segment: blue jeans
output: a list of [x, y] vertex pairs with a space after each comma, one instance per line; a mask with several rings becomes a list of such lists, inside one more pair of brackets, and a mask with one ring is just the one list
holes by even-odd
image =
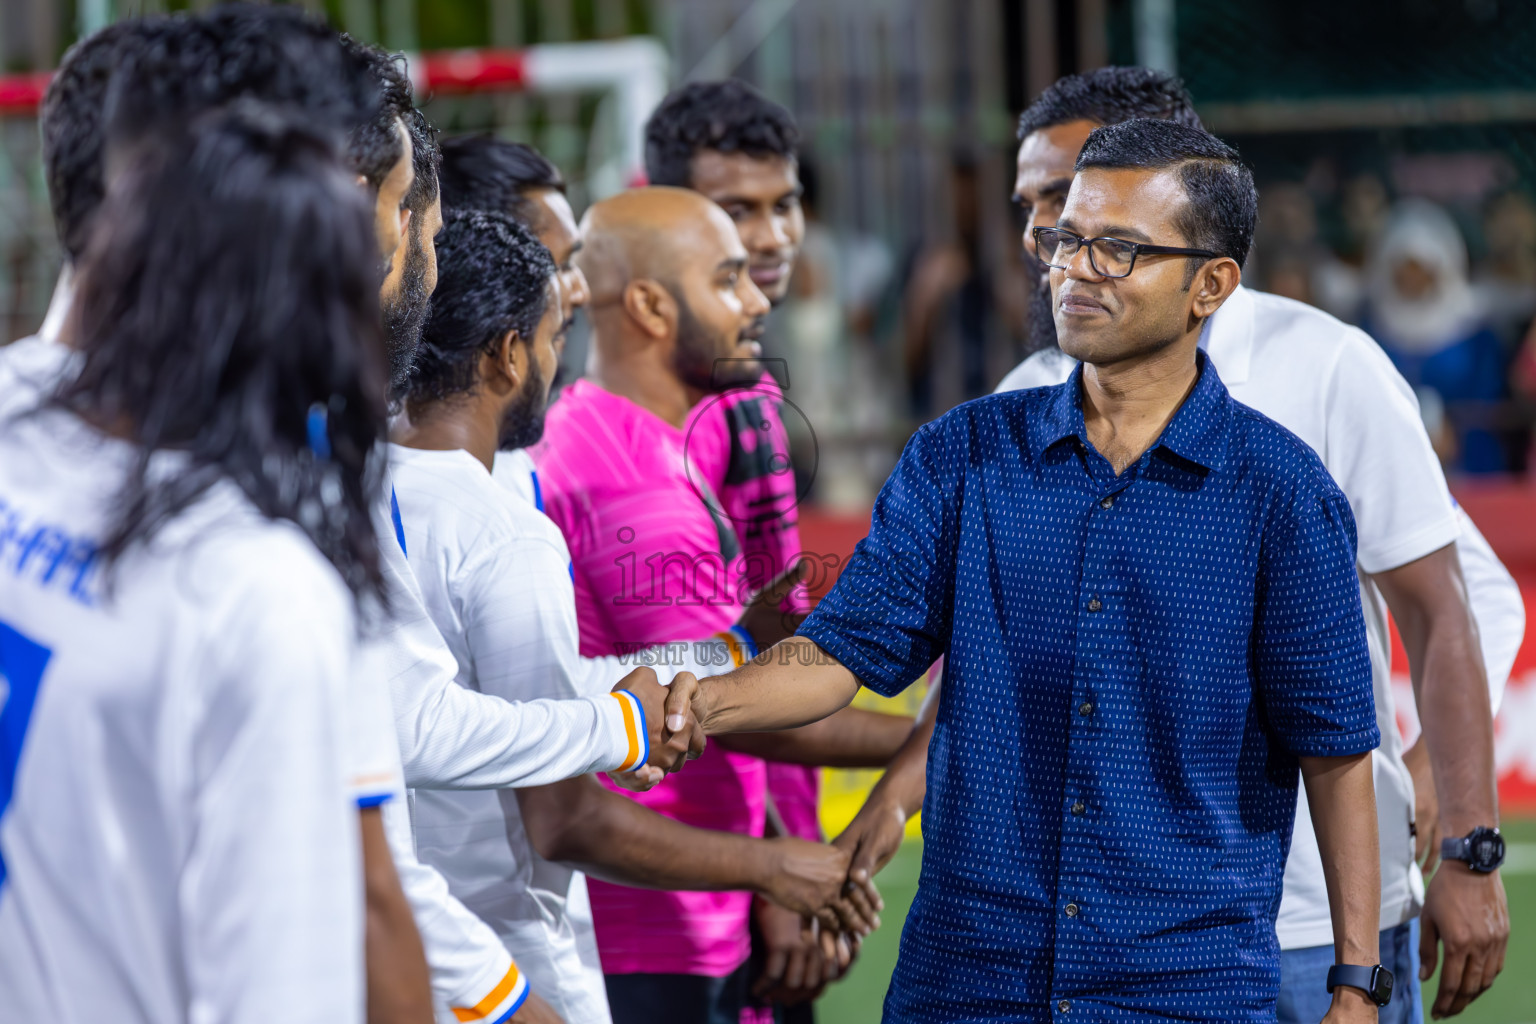
[[[1327, 972], [1334, 963], [1333, 945], [1318, 947], [1283, 951], [1281, 955], [1281, 984], [1278, 1005], [1278, 1021], [1282, 1024], [1319, 1024], [1332, 1002], [1326, 987]], [[1423, 1016], [1418, 978], [1419, 920], [1415, 919], [1380, 933], [1380, 957], [1382, 965], [1393, 973], [1395, 985], [1390, 1003], [1379, 1011], [1379, 1024], [1422, 1024]]]

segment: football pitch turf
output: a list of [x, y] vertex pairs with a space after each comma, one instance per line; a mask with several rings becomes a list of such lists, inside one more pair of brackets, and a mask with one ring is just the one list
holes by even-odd
[[[1536, 819], [1505, 821], [1503, 830], [1510, 847], [1503, 878], [1510, 906], [1511, 934], [1504, 970], [1494, 987], [1454, 1020], [1468, 1024], [1536, 1024]], [[877, 879], [886, 903], [881, 929], [871, 936], [849, 976], [829, 989], [817, 1005], [818, 1024], [875, 1024], [880, 1021], [881, 1004], [897, 955], [901, 925], [917, 887], [922, 848], [920, 840], [909, 840]], [[1423, 987], [1426, 1011], [1433, 1001], [1437, 977]]]

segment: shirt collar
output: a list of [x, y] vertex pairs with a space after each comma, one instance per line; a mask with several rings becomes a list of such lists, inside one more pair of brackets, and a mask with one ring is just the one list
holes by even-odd
[[[1165, 429], [1154, 448], [1165, 449], [1184, 461], [1192, 462], [1209, 470], [1220, 470], [1224, 464], [1226, 451], [1225, 434], [1228, 395], [1211, 359], [1204, 351], [1196, 350], [1197, 380], [1193, 389]], [[1034, 457], [1040, 459], [1048, 448], [1067, 438], [1077, 438], [1086, 448], [1088, 444], [1082, 409], [1082, 364], [1077, 365], [1067, 383], [1054, 388], [1042, 412], [1029, 423], [1029, 439]]]
[[1254, 336], [1255, 304], [1253, 292], [1240, 284], [1219, 309], [1208, 319], [1202, 330], [1199, 345], [1221, 369], [1222, 380], [1229, 385], [1245, 383], [1249, 378]]

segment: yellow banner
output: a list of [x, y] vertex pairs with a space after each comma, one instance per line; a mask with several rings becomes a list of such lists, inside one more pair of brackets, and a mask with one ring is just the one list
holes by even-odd
[[[870, 791], [883, 772], [875, 769], [823, 769], [819, 814], [823, 830], [828, 838], [835, 837], [847, 827], [862, 806]], [[924, 677], [895, 697], [886, 698], [862, 687], [853, 701], [854, 706], [874, 711], [915, 716], [928, 690], [928, 676]], [[920, 815], [915, 815], [907, 823], [908, 838], [921, 837]]]

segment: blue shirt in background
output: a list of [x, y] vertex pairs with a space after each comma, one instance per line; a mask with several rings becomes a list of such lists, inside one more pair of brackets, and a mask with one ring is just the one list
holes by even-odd
[[898, 693], [942, 654], [947, 660], [939, 717], [929, 753], [923, 870], [884, 1010], [887, 1021], [1272, 1020], [1279, 979], [1275, 918], [1296, 803], [1299, 755], [1352, 755], [1379, 743], [1355, 563], [1355, 525], [1345, 499], [1311, 449], [1288, 431], [1232, 399], [1202, 352], [1197, 384], [1158, 442], [1119, 477], [1086, 440], [1078, 368], [1066, 385], [988, 397], [960, 406], [915, 434], [876, 503], [871, 530], [833, 590], [800, 630], [881, 694]]

